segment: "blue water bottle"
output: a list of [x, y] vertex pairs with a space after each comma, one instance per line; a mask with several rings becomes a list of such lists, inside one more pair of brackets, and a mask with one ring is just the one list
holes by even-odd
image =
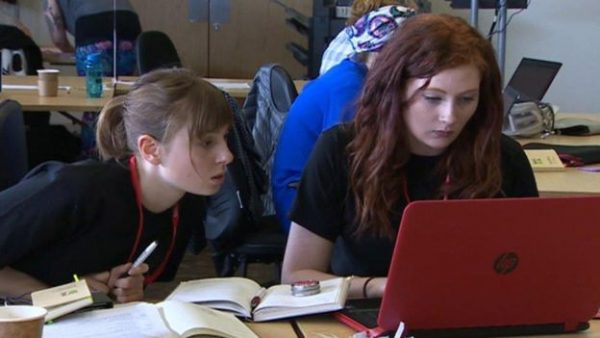
[[86, 86], [87, 94], [89, 97], [96, 98], [101, 97], [103, 89], [102, 83], [103, 69], [103, 64], [102, 55], [99, 53], [89, 54], [86, 58], [85, 64]]

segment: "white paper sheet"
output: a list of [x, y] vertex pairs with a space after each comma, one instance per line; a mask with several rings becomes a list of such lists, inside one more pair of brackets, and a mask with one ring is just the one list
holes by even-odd
[[45, 325], [43, 331], [43, 338], [105, 338], [172, 338], [177, 336], [168, 329], [163, 320], [158, 309], [155, 305], [146, 303], [137, 303], [135, 304], [122, 305], [111, 309], [91, 311], [66, 317], [58, 320], [54, 323]]
[[226, 90], [227, 89], [250, 89], [250, 84], [241, 82], [243, 83], [218, 82], [214, 81], [216, 82], [211, 82], [212, 84], [218, 88]]

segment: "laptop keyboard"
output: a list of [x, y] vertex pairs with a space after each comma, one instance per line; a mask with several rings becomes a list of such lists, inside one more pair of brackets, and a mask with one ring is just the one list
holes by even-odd
[[377, 319], [379, 311], [378, 309], [347, 309], [340, 311], [345, 315], [355, 321], [360, 323], [369, 328], [373, 328], [377, 326]]
[[[542, 324], [538, 325], [523, 325], [492, 327], [482, 327], [464, 328], [442, 329], [412, 330], [408, 329], [408, 334], [417, 338], [431, 338], [450, 337], [455, 338], [512, 336], [519, 335], [548, 334], [564, 333], [564, 328], [562, 324]], [[377, 321], [381, 300], [379, 299], [363, 299], [359, 300], [351, 300], [347, 301], [345, 308], [339, 312], [368, 328], [373, 328], [377, 327]], [[585, 322], [580, 324], [576, 331], [581, 331], [589, 328], [589, 323]]]
[[341, 312], [341, 313], [366, 327], [371, 328], [377, 327], [377, 320], [381, 303], [381, 299], [363, 299], [359, 300], [351, 300], [347, 301], [345, 308]]

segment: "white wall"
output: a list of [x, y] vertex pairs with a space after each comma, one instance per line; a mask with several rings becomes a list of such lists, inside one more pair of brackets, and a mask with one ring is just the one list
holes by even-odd
[[[600, 113], [600, 0], [531, 0], [529, 8], [514, 16], [507, 30], [505, 75], [505, 82], [509, 79], [522, 57], [529, 57], [562, 62], [563, 65], [543, 100], [558, 105], [561, 112], [589, 112]], [[461, 16], [469, 20], [470, 10], [454, 10], [449, 7], [449, 0], [432, 0], [432, 12], [443, 12]], [[493, 10], [479, 10], [479, 29], [483, 34], [487, 34], [493, 17]], [[510, 15], [516, 10], [508, 10]]]

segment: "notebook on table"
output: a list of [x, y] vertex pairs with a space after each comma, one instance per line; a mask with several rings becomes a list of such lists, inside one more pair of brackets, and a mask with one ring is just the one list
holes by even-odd
[[[588, 329], [590, 320], [598, 311], [600, 304], [600, 197], [573, 197], [569, 198], [539, 198], [424, 201], [413, 202], [405, 209], [389, 271], [387, 285], [376, 319], [377, 328], [371, 332], [379, 333], [396, 330], [401, 320], [410, 334], [416, 337], [475, 337], [569, 332]], [[368, 305], [349, 301], [350, 307], [334, 316], [357, 330], [364, 331], [375, 327], [361, 323], [360, 315], [369, 315]]]

